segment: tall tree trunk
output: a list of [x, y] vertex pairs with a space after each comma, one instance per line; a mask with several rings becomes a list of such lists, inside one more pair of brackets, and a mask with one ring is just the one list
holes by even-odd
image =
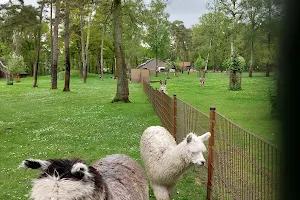
[[14, 51], [16, 55], [20, 56], [20, 35], [18, 31], [16, 30], [13, 31], [12, 39], [13, 43]]
[[271, 54], [270, 56], [271, 52], [271, 33], [269, 29], [268, 34], [268, 58], [266, 66], [266, 77], [269, 77], [270, 75], [270, 68]]
[[117, 90], [116, 95], [112, 102], [115, 102], [122, 101], [126, 103], [129, 102], [129, 91], [127, 73], [127, 68], [125, 62], [125, 55], [123, 46], [122, 31], [123, 33], [122, 26], [122, 9], [121, 0], [114, 0], [113, 3], [113, 8], [114, 30], [114, 45], [116, 58], [117, 68], [118, 68], [117, 73]]
[[0, 70], [4, 72], [6, 77], [7, 85], [13, 85], [13, 78], [12, 76], [5, 65], [2, 63], [1, 58], [0, 61]]
[[39, 18], [40, 16], [39, 21], [39, 25], [37, 37], [37, 43], [36, 54], [36, 58], [34, 66], [33, 74], [34, 82], [33, 87], [38, 87], [37, 83], [38, 71], [39, 65], [40, 49], [41, 34], [42, 26], [42, 17], [44, 5], [44, 2], [45, 4], [44, 0], [43, 0], [41, 4], [40, 13]]
[[69, 0], [66, 0], [65, 17], [65, 83], [63, 91], [70, 91], [70, 55], [69, 38], [70, 33], [69, 28], [69, 21], [70, 9]]
[[101, 62], [100, 60], [101, 64], [101, 80], [104, 80], [104, 76], [103, 67], [104, 66], [103, 59], [103, 49], [104, 43], [105, 29], [106, 26], [105, 23], [102, 29], [101, 44], [101, 51], [100, 55], [101, 59], [100, 57]]
[[253, 69], [253, 61], [254, 47], [254, 42], [253, 33], [252, 31], [251, 40], [251, 47], [250, 60], [249, 75], [249, 77], [252, 77]]
[[210, 42], [208, 52], [206, 60], [205, 65], [203, 76], [202, 78], [205, 78], [205, 76], [208, 66], [209, 57], [212, 44], [212, 39], [213, 39], [211, 35]]
[[55, 18], [54, 32], [53, 49], [53, 58], [52, 75], [52, 88], [50, 89], [57, 89], [57, 77], [58, 59], [58, 29], [60, 18], [60, 0], [56, 0]]
[[101, 58], [100, 57], [101, 62], [100, 60], [101, 64], [101, 79], [104, 80], [104, 73], [103, 69], [104, 65], [103, 58], [104, 42], [105, 35], [106, 31], [106, 25], [108, 20], [110, 16], [110, 15], [111, 14], [107, 15], [103, 25], [102, 28], [101, 44], [100, 54]]
[[101, 52], [101, 47], [97, 49], [96, 65], [95, 73], [97, 74], [101, 74], [101, 62], [100, 64], [101, 60], [100, 62]]
[[81, 29], [80, 27], [81, 35], [81, 47], [82, 53], [81, 51], [82, 61], [82, 75], [84, 83], [86, 83], [87, 75], [87, 67], [85, 51], [84, 34], [83, 16], [83, 7], [80, 12], [80, 23]]
[[266, 66], [266, 77], [269, 77], [270, 75], [271, 53], [271, 21], [272, 23], [271, 6], [272, 6], [271, 3], [268, 6], [268, 19], [269, 23], [268, 28], [268, 33], [267, 37], [268, 43], [268, 58]]
[[89, 14], [88, 23], [88, 27], [87, 38], [85, 48], [85, 57], [86, 61], [85, 62], [86, 64], [84, 81], [86, 84], [88, 70], [89, 62], [89, 56], [88, 51], [89, 47], [90, 33], [91, 20], [93, 9], [94, 11], [94, 5], [93, 3], [91, 10]]
[[233, 14], [232, 17], [233, 18], [232, 21], [233, 19], [232, 24], [232, 28], [231, 43], [231, 55], [232, 59], [235, 53], [234, 43], [235, 35], [235, 14]]
[[250, 59], [249, 76], [250, 77], [252, 77], [253, 71], [253, 66], [254, 50], [254, 44], [255, 28], [255, 22], [256, 24], [255, 20], [256, 12], [254, 7], [252, 5], [250, 15], [249, 17], [251, 22], [251, 46]]
[[50, 42], [51, 58], [51, 73], [50, 71], [51, 75], [51, 81], [52, 79], [52, 75], [53, 59], [53, 26], [52, 21], [53, 15], [52, 17], [53, 13], [53, 0], [50, 0]]

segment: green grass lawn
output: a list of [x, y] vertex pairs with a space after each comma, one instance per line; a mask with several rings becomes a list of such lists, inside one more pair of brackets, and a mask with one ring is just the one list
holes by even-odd
[[[38, 82], [39, 88], [32, 88], [33, 81], [31, 77], [21, 79], [21, 82], [10, 85], [6, 85], [5, 79], [0, 79], [0, 132], [1, 142], [0, 149], [2, 161], [0, 165], [0, 199], [10, 200], [19, 199], [28, 199], [27, 195], [31, 187], [31, 180], [37, 177], [38, 171], [18, 169], [18, 165], [26, 158], [46, 159], [51, 158], [67, 158], [78, 157], [90, 163], [106, 155], [116, 153], [124, 153], [134, 158], [140, 162], [139, 151], [139, 140], [142, 133], [149, 125], [161, 125], [140, 84], [130, 83], [130, 103], [110, 103], [116, 92], [116, 80], [107, 75], [104, 81], [99, 80], [98, 76], [90, 74], [85, 85], [78, 76], [71, 76], [71, 92], [62, 92], [64, 82], [59, 80], [57, 90], [50, 90], [50, 76], [39, 77]], [[256, 74], [251, 78], [245, 76], [243, 80], [242, 91], [228, 91], [228, 78], [227, 74], [208, 73], [205, 87], [201, 88], [196, 73], [186, 74], [180, 74], [179, 79], [172, 77], [168, 79], [167, 88], [169, 94], [177, 93], [177, 97], [187, 102], [203, 112], [209, 112], [209, 106], [216, 106], [218, 112], [224, 115], [239, 125], [271, 142], [275, 142], [277, 131], [276, 127], [277, 121], [271, 118], [267, 92], [268, 88], [273, 81], [272, 77], [265, 77], [261, 74]], [[205, 199], [206, 194], [195, 179], [192, 172], [185, 175], [176, 188], [174, 199], [181, 199], [192, 200]], [[160, 73], [159, 77], [152, 77], [152, 79], [163, 79], [164, 75]], [[154, 83], [153, 87], [159, 87], [159, 83]]]
[[[271, 109], [268, 94], [269, 89], [275, 85], [274, 76], [266, 77], [264, 73], [253, 73], [253, 77], [249, 77], [247, 72], [243, 72], [242, 83], [242, 90], [238, 91], [233, 91], [229, 90], [229, 76], [225, 73], [220, 73], [208, 72], [206, 75], [206, 80], [204, 88], [200, 86], [199, 78], [196, 72], [193, 72], [188, 75], [185, 71], [183, 74], [179, 73], [179, 78], [177, 78], [172, 74], [168, 80], [167, 78], [167, 90], [170, 95], [176, 94], [178, 98], [190, 104], [199, 110], [209, 115], [210, 106], [216, 107], [216, 111], [245, 129], [257, 135], [275, 145], [277, 145], [277, 137], [279, 133], [279, 121], [271, 116]], [[156, 80], [165, 79], [166, 77], [163, 73], [159, 73], [159, 77], [151, 76], [151, 80]], [[152, 83], [154, 88], [159, 88], [160, 83]]]
[[72, 77], [71, 82], [71, 92], [62, 92], [64, 82], [60, 80], [58, 86], [58, 90], [50, 90], [50, 77], [39, 77], [38, 84], [39, 88], [32, 88], [33, 82], [32, 78], [21, 79], [21, 83], [15, 83], [11, 86], [7, 86], [4, 79], [0, 79], [0, 103], [1, 107], [0, 116], [0, 128], [1, 144], [0, 149], [2, 161], [0, 165], [0, 171], [1, 175], [0, 184], [0, 199], [28, 199], [24, 196], [29, 192], [31, 180], [37, 177], [37, 171], [25, 170], [16, 169], [23, 159], [30, 158], [45, 159], [57, 157], [62, 158], [79, 157], [90, 163], [106, 155], [116, 153], [123, 153], [133, 157], [140, 162], [139, 151], [139, 140], [142, 133], [148, 126], [160, 124], [160, 123], [152, 107], [149, 103], [142, 89], [140, 84], [130, 84], [130, 99], [132, 103], [110, 103], [114, 97], [116, 92], [116, 80], [112, 79], [108, 76], [104, 81], [99, 80], [97, 76], [90, 75], [86, 84], [82, 83], [82, 80], [76, 77]]

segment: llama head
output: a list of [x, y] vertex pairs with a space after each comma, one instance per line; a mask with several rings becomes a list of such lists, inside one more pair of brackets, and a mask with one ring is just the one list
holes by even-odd
[[41, 171], [40, 175], [38, 179], [34, 180], [32, 189], [31, 194], [31, 198], [35, 200], [49, 199], [53, 200], [62, 199], [68, 200], [91, 199], [97, 195], [98, 195], [101, 188], [103, 189], [100, 184], [102, 180], [100, 174], [92, 167], [85, 164], [82, 160], [78, 159], [52, 159], [46, 160], [26, 159], [21, 163], [20, 167], [35, 169], [39, 169]]
[[159, 91], [166, 93], [167, 93], [166, 88], [167, 80], [162, 81], [161, 79], [160, 81], [160, 86], [161, 84]]
[[183, 142], [184, 142], [186, 146], [186, 150], [185, 152], [187, 161], [194, 164], [204, 165], [205, 163], [205, 159], [203, 155], [203, 152], [206, 152], [206, 147], [204, 143], [204, 141], [208, 140], [211, 134], [212, 133], [208, 132], [200, 136], [198, 136], [194, 133], [190, 133], [188, 134]]

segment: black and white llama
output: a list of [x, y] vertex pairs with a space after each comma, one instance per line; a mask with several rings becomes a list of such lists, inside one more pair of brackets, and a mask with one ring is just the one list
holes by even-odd
[[128, 156], [120, 154], [114, 154], [105, 157], [97, 161], [92, 165], [88, 165], [79, 159], [50, 159], [46, 160], [26, 159], [19, 165], [25, 168], [38, 169], [42, 171], [39, 178], [33, 181], [33, 186], [31, 191], [30, 198], [34, 200], [149, 200], [148, 193], [148, 183], [143, 170], [137, 161]]

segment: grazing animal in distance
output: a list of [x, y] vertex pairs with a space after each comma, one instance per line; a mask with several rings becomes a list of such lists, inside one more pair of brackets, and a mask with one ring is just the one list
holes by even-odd
[[160, 81], [160, 85], [161, 85], [159, 89], [159, 91], [160, 91], [168, 95], [168, 93], [166, 89], [167, 85], [166, 87], [167, 83], [167, 80], [162, 81], [161, 79]]
[[155, 196], [157, 200], [170, 200], [173, 194], [174, 187], [184, 172], [194, 164], [203, 165], [205, 164], [205, 159], [202, 153], [206, 151], [206, 148], [203, 142], [209, 138], [211, 134], [208, 132], [198, 137], [195, 133], [189, 133], [184, 139], [184, 140], [177, 145], [175, 140], [168, 130], [160, 126], [149, 126], [143, 133], [140, 140], [140, 151], [142, 162], [144, 166]]
[[204, 77], [200, 77], [200, 85], [203, 87], [205, 83], [205, 78]]
[[42, 170], [38, 179], [34, 180], [30, 196], [31, 199], [36, 200], [149, 200], [149, 192], [148, 183], [144, 171], [137, 161], [127, 155], [119, 154], [112, 154], [114, 155], [109, 155], [97, 161], [92, 165], [87, 165], [80, 159], [51, 159], [45, 160], [27, 159], [22, 162], [20, 167]]

